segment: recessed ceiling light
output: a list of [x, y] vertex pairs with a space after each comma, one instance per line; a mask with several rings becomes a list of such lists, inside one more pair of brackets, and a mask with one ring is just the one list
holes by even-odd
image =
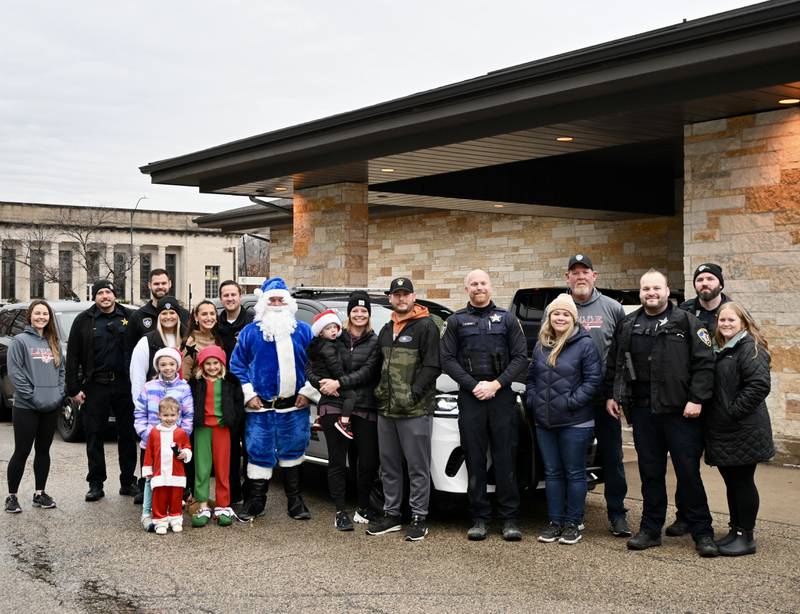
[[786, 98], [784, 99], [778, 100], [779, 104], [783, 104], [787, 105], [800, 103], [800, 99], [796, 98]]
[[555, 139], [556, 141], [561, 142], [572, 142], [574, 139], [574, 137], [568, 136], [560, 136]]
[[276, 186], [275, 189], [275, 191], [281, 192], [289, 190], [287, 189], [289, 188], [282, 186]]
[[503, 204], [493, 204], [494, 208], [504, 208], [505, 205]]
[[396, 172], [395, 171], [395, 169], [393, 168], [380, 168], [381, 172], [388, 173]]

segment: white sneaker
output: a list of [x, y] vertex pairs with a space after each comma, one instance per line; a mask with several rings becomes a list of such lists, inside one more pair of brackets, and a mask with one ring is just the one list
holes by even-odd
[[183, 527], [182, 524], [177, 524], [179, 525], [173, 525], [171, 526], [173, 533], [179, 533], [183, 531]]
[[167, 533], [167, 527], [163, 525], [160, 525], [155, 527], [155, 533], [159, 535], [166, 535]]

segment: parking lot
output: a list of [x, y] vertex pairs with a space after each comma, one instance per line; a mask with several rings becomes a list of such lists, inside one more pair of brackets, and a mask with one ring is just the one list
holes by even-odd
[[[266, 517], [227, 528], [213, 526], [160, 537], [142, 532], [137, 523], [139, 508], [117, 494], [115, 480], [106, 482], [106, 499], [92, 505], [84, 502], [85, 453], [82, 444], [66, 444], [56, 437], [48, 492], [59, 502], [56, 510], [31, 510], [32, 476], [30, 461], [20, 492], [23, 514], [4, 516], [0, 531], [0, 610], [10, 611], [93, 612], [340, 612], [478, 612], [540, 611], [561, 612], [796, 612], [800, 607], [800, 470], [773, 466], [761, 467], [757, 475], [762, 497], [757, 555], [732, 559], [702, 559], [695, 555], [690, 538], [664, 538], [664, 546], [644, 552], [628, 552], [623, 541], [607, 533], [601, 488], [589, 495], [584, 541], [574, 546], [537, 543], [534, 532], [546, 521], [542, 497], [527, 502], [521, 522], [526, 538], [518, 544], [504, 543], [496, 531], [484, 543], [465, 540], [468, 517], [457, 511], [432, 515], [430, 535], [420, 543], [403, 542], [401, 533], [369, 538], [362, 530], [338, 534], [332, 527], [334, 510], [327, 497], [323, 470], [307, 468], [307, 501], [315, 517], [307, 523], [287, 518], [281, 484], [273, 484]], [[722, 483], [715, 469], [705, 475], [718, 532], [728, 525]], [[631, 456], [625, 463], [630, 482], [631, 521], [638, 522], [640, 508], [635, 460]], [[7, 422], [0, 424], [0, 458], [9, 459], [12, 447], [12, 429]], [[109, 475], [116, 475], [115, 446], [108, 442]]]

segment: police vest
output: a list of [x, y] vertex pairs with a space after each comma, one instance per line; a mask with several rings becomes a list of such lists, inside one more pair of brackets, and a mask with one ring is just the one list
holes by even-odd
[[471, 312], [467, 309], [459, 310], [448, 319], [447, 326], [457, 326], [458, 346], [458, 361], [465, 370], [476, 378], [487, 376], [492, 379], [500, 375], [507, 367], [509, 360], [507, 337], [508, 327], [506, 310], [496, 307], [483, 313]]

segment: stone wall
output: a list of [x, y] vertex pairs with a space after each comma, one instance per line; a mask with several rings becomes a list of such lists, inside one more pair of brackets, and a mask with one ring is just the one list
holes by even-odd
[[684, 271], [687, 291], [691, 289], [691, 276], [695, 267], [705, 261], [718, 262], [724, 269], [726, 293], [749, 309], [762, 326], [769, 342], [772, 355], [772, 390], [768, 403], [779, 450], [787, 456], [797, 458], [800, 454], [800, 313], [794, 277], [800, 257], [800, 108], [777, 111], [695, 124], [685, 128], [685, 148]]

